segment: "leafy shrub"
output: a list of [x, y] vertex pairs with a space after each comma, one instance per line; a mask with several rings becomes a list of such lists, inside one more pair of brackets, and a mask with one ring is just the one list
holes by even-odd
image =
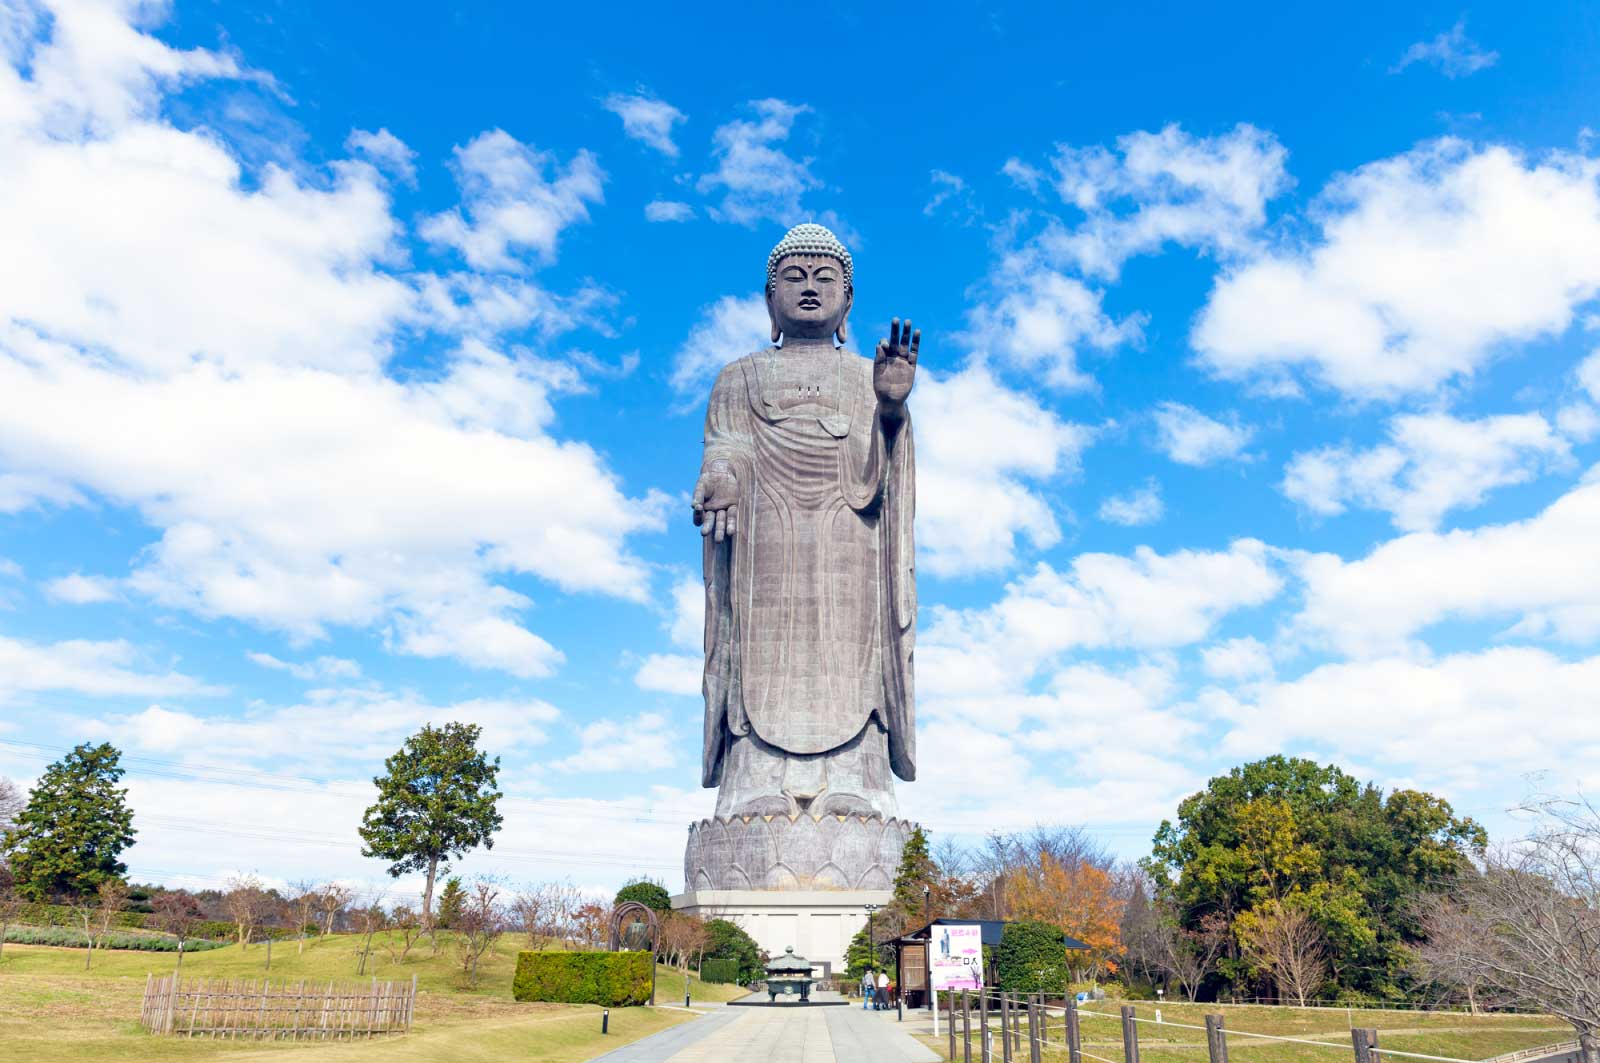
[[627, 902], [638, 902], [659, 913], [671, 911], [671, 897], [663, 884], [649, 879], [639, 879], [630, 882], [621, 887], [614, 898], [614, 905], [619, 906]]
[[[61, 927], [10, 926], [6, 932], [4, 940], [8, 943], [80, 948], [86, 947], [83, 931]], [[167, 952], [177, 952], [178, 942], [173, 937], [113, 931], [95, 945], [97, 949]], [[224, 947], [222, 943], [205, 940], [191, 940], [185, 943], [185, 952], [196, 952]]]
[[995, 952], [996, 971], [999, 987], [1011, 992], [1036, 992], [1061, 993], [1067, 983], [1067, 958], [1061, 928], [1047, 923], [1031, 921], [1007, 922], [1003, 929], [1001, 942]]
[[597, 1004], [608, 1007], [645, 1004], [649, 1001], [654, 967], [652, 953], [643, 950], [620, 952], [525, 951], [519, 953], [513, 984], [513, 998], [523, 1002], [532, 1001]]
[[737, 983], [739, 979], [739, 961], [732, 958], [711, 958], [702, 961], [700, 972], [702, 981], [706, 983], [729, 984]]
[[[39, 927], [82, 927], [78, 913], [68, 906], [43, 903], [32, 903], [23, 906], [16, 918], [16, 922]], [[237, 937], [237, 925], [231, 921], [209, 920], [196, 925], [193, 934], [193, 938], [205, 938], [225, 941]], [[143, 929], [148, 926], [149, 913], [134, 911], [119, 912], [113, 922], [113, 928], [132, 930]]]

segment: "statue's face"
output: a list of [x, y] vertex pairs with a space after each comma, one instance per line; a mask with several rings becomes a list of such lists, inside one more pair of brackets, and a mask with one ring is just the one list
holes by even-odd
[[848, 313], [850, 298], [846, 288], [841, 264], [830, 256], [797, 254], [784, 256], [777, 264], [774, 290], [769, 297], [769, 305], [778, 326], [786, 336], [801, 338], [830, 338]]

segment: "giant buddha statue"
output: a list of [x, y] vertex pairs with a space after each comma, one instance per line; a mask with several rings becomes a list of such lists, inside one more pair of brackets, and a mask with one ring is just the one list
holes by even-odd
[[707, 407], [702, 468], [693, 493], [693, 520], [702, 533], [705, 595], [703, 786], [718, 788], [715, 815], [692, 828], [685, 869], [690, 889], [887, 888], [909, 826], [899, 819], [892, 778], [915, 779], [913, 660], [916, 606], [913, 531], [915, 488], [913, 433], [907, 402], [915, 376], [921, 333], [897, 318], [869, 361], [846, 346], [854, 292], [851, 255], [833, 233], [818, 224], [791, 229], [768, 255], [765, 289], [773, 344], [725, 366], [714, 384]]

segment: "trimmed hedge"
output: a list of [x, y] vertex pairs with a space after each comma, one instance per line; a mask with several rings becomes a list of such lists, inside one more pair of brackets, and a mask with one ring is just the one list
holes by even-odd
[[646, 951], [607, 952], [524, 951], [519, 953], [513, 984], [513, 999], [524, 1002], [535, 1001], [602, 1005], [608, 1007], [646, 1004], [650, 998], [654, 962], [652, 954]]
[[[81, 927], [81, 921], [75, 910], [67, 906], [44, 903], [31, 903], [23, 905], [15, 919], [17, 923], [41, 927], [58, 926]], [[230, 921], [209, 920], [196, 924], [192, 937], [224, 940], [237, 937], [237, 924]], [[134, 930], [149, 928], [150, 914], [129, 910], [117, 913], [113, 922], [114, 928]]]
[[702, 961], [700, 975], [702, 982], [709, 983], [728, 984], [737, 983], [739, 972], [739, 961], [731, 958], [710, 958]]
[[[7, 943], [80, 948], [86, 947], [83, 931], [62, 927], [38, 927], [14, 925], [7, 928], [4, 939]], [[113, 931], [94, 946], [98, 949], [164, 952], [177, 952], [177, 940], [171, 937]], [[185, 952], [196, 952], [225, 947], [222, 943], [201, 939], [191, 939], [185, 943]]]

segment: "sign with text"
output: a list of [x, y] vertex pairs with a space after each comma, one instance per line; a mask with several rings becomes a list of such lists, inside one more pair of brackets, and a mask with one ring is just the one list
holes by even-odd
[[983, 987], [983, 967], [981, 937], [981, 927], [977, 925], [936, 925], [931, 928], [929, 947], [933, 990], [977, 990]]

